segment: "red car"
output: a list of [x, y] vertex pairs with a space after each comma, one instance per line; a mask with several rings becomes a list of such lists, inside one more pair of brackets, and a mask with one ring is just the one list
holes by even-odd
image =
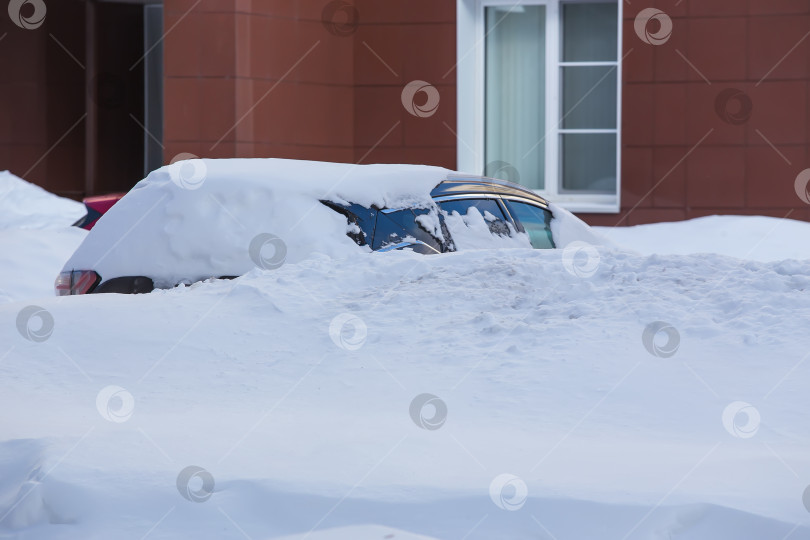
[[112, 194], [89, 197], [83, 200], [87, 210], [87, 214], [72, 225], [88, 230], [92, 229], [100, 217], [104, 214], [117, 202], [126, 194], [124, 193], [116, 193]]

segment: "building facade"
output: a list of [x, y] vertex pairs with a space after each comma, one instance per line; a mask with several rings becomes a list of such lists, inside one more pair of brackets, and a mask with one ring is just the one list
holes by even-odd
[[807, 190], [810, 130], [810, 0], [570, 0], [166, 0], [162, 1], [14, 0], [0, 26], [0, 89], [4, 102], [0, 119], [0, 166], [59, 194], [75, 197], [128, 189], [149, 170], [187, 154], [203, 157], [275, 157], [363, 163], [422, 163], [516, 180], [565, 205], [593, 224], [622, 225], [686, 219], [711, 214], [757, 214], [810, 220]]

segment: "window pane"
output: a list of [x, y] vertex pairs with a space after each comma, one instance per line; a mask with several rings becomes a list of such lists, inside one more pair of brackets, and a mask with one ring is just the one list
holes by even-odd
[[561, 134], [562, 156], [562, 192], [572, 192], [605, 193], [616, 194], [616, 161], [617, 157], [616, 134], [578, 134]]
[[615, 2], [599, 3], [567, 3], [562, 5], [563, 23], [563, 61], [617, 61], [617, 40], [618, 8]]
[[563, 87], [562, 100], [563, 129], [615, 129], [617, 112], [617, 68], [610, 66], [571, 66], [562, 68]]
[[510, 230], [506, 223], [506, 218], [497, 202], [492, 199], [459, 199], [440, 202], [438, 204], [440, 209], [448, 213], [456, 212], [463, 216], [466, 216], [470, 208], [476, 208], [484, 218], [491, 232], [495, 234], [510, 236]]
[[[440, 252], [446, 251], [446, 244], [449, 240], [449, 233], [435, 210], [431, 209], [404, 209], [392, 212], [378, 212], [373, 241], [372, 249], [376, 250], [391, 244], [405, 241], [406, 238], [411, 237], [424, 242]], [[426, 222], [440, 223], [441, 231], [428, 230], [425, 226]], [[433, 235], [440, 232], [443, 238], [439, 238]], [[423, 216], [429, 218], [424, 220]]]
[[536, 249], [550, 249], [555, 247], [550, 227], [551, 216], [550, 212], [541, 208], [531, 205], [514, 201], [506, 201], [509, 211], [516, 220], [519, 221], [524, 231], [528, 234], [532, 247]]
[[546, 15], [545, 6], [509, 6], [486, 7], [485, 142], [485, 162], [503, 161], [517, 168], [522, 184], [533, 189], [542, 189], [544, 185], [545, 151], [545, 67], [546, 63], [545, 30]]

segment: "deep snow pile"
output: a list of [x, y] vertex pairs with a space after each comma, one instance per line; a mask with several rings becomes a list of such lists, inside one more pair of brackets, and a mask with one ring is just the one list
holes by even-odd
[[69, 199], [57, 196], [6, 171], [0, 171], [0, 230], [7, 229], [37, 229], [69, 226], [85, 215], [85, 208], [83, 204]]
[[644, 254], [673, 254], [716, 253], [729, 256], [765, 262], [789, 259], [810, 259], [810, 223], [788, 219], [759, 216], [709, 216], [680, 222], [659, 223], [626, 227], [595, 227], [595, 229], [618, 244]]
[[343, 526], [375, 523], [437, 538], [600, 538], [717, 540], [810, 538], [810, 519], [801, 497], [810, 480], [810, 414], [807, 409], [810, 296], [810, 262], [748, 263], [720, 256], [638, 256], [600, 249], [597, 260], [572, 263], [563, 250], [484, 250], [427, 257], [405, 252], [314, 257], [270, 271], [254, 270], [242, 278], [138, 296], [106, 295], [35, 300], [53, 319], [53, 328], [17, 325], [28, 302], [0, 305], [0, 404], [4, 442], [0, 446], [0, 532], [24, 531], [27, 538], [224, 538], [269, 538]]
[[0, 174], [0, 303], [27, 298], [53, 295], [53, 282], [65, 263], [87, 234], [84, 230], [69, 226], [85, 214], [84, 204], [54, 195], [3, 170]]

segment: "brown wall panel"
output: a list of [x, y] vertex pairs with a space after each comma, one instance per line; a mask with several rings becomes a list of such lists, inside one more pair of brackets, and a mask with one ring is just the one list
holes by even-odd
[[[810, 110], [810, 2], [799, 0], [752, 0], [746, 3], [735, 0], [657, 0], [652, 5], [666, 13], [673, 21], [673, 34], [664, 45], [649, 45], [637, 38], [632, 22], [638, 12], [650, 5], [624, 4], [624, 31], [623, 100], [622, 211], [616, 216], [582, 215], [590, 223], [607, 224], [620, 220], [624, 225], [657, 220], [684, 219], [713, 213], [732, 214], [761, 214], [808, 220], [810, 211], [794, 192], [794, 181], [799, 172], [809, 167]], [[652, 154], [650, 185], [655, 186], [648, 198], [640, 202], [638, 196], [649, 150]]]
[[83, 55], [84, 20], [80, 2], [66, 1], [48, 5], [47, 17], [42, 25], [34, 29], [23, 29], [12, 23], [4, 9], [0, 21], [0, 95], [3, 105], [0, 122], [0, 170], [6, 169], [30, 182], [67, 196], [80, 196], [83, 188], [83, 161], [74, 157], [83, 155], [83, 126], [80, 120], [84, 112], [84, 70], [71, 56], [80, 59]]

